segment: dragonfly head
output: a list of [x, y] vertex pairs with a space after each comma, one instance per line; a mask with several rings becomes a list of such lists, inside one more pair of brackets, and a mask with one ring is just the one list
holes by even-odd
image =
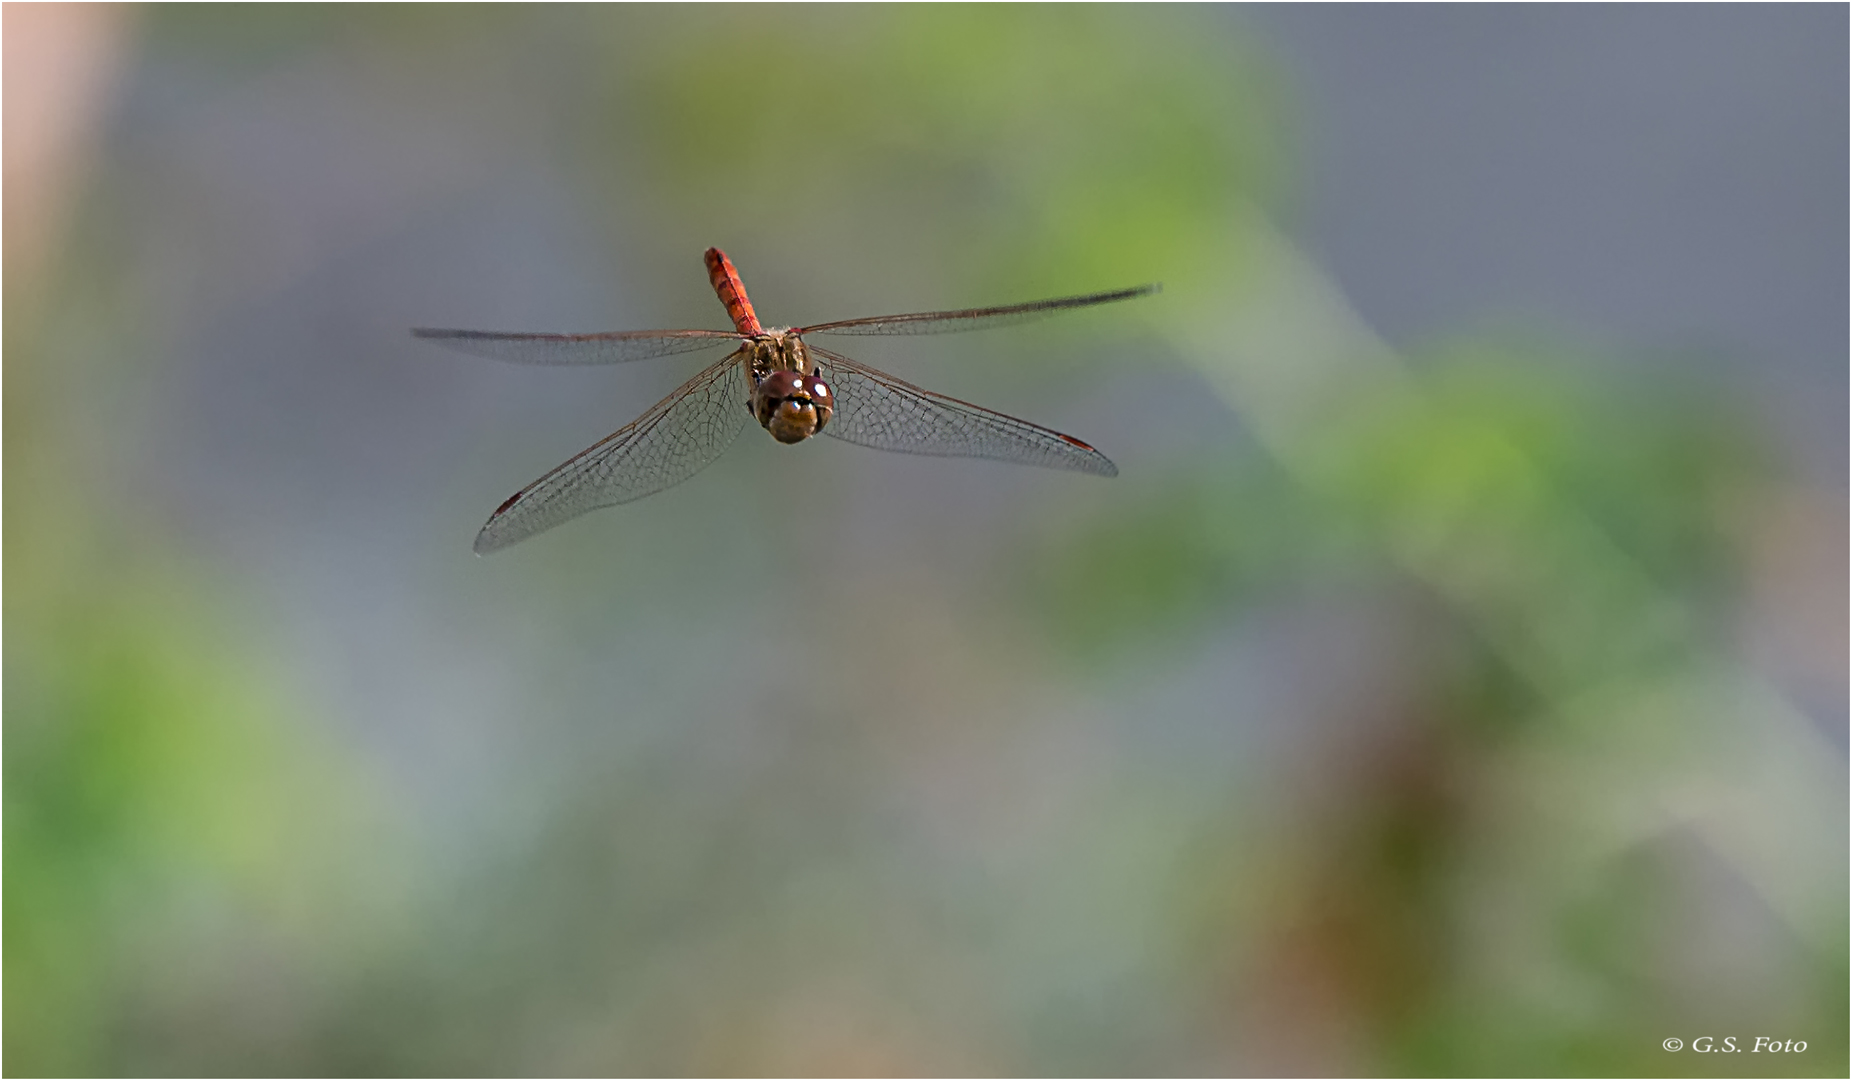
[[833, 413], [834, 395], [827, 383], [817, 376], [788, 370], [773, 371], [758, 382], [754, 392], [754, 416], [777, 441], [789, 444], [800, 442], [822, 431]]

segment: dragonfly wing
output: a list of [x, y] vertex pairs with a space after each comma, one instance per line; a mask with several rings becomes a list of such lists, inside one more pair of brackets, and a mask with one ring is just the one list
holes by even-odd
[[511, 333], [453, 329], [414, 328], [412, 334], [456, 351], [515, 363], [553, 365], [590, 365], [634, 361], [738, 343], [739, 335], [732, 332], [701, 330], [642, 331], [587, 334]]
[[983, 329], [1025, 322], [1070, 310], [1131, 299], [1160, 291], [1161, 285], [1150, 284], [1141, 286], [1073, 297], [1044, 300], [1007, 306], [882, 316], [836, 321], [797, 329], [800, 334], [822, 333], [846, 335], [915, 335]]
[[497, 509], [477, 536], [473, 549], [480, 555], [503, 548], [591, 510], [640, 498], [684, 481], [719, 456], [736, 437], [748, 417], [746, 388], [737, 368], [742, 354], [736, 353], [702, 371], [629, 424], [527, 486]]
[[1073, 437], [963, 401], [927, 391], [858, 362], [812, 345], [809, 351], [819, 358], [836, 400], [834, 414], [822, 433], [850, 443], [886, 450], [934, 456], [976, 457], [1111, 476], [1117, 475], [1116, 466], [1095, 448]]

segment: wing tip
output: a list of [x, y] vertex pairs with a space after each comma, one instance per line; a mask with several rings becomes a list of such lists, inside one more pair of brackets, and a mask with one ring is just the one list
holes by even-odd
[[1115, 477], [1119, 474], [1116, 465], [1095, 447], [1075, 437], [1061, 433], [1055, 432], [1058, 437], [1070, 446], [1080, 451], [1084, 454], [1080, 471], [1105, 477]]
[[1152, 282], [1118, 290], [1108, 295], [1115, 300], [1130, 300], [1158, 294], [1164, 290], [1161, 282]]
[[410, 334], [415, 338], [445, 341], [488, 339], [494, 339], [513, 336], [499, 332], [463, 329], [447, 328], [413, 327]]
[[449, 328], [413, 327], [410, 332], [413, 338], [436, 341], [442, 343], [465, 342], [482, 339], [493, 339], [500, 336], [494, 332]]
[[528, 493], [524, 490], [506, 499], [492, 514], [479, 531], [471, 547], [476, 555], [481, 556], [497, 551], [516, 541], [521, 537], [508, 538], [497, 531], [496, 526], [503, 521], [504, 514]]
[[472, 545], [472, 551], [477, 557], [485, 556], [502, 549], [508, 544], [501, 539], [490, 534], [490, 528], [492, 521], [486, 525], [478, 532]]

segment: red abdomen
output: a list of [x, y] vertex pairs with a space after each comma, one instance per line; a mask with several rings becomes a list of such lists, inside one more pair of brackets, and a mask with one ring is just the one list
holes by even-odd
[[725, 254], [719, 248], [709, 248], [704, 255], [713, 286], [738, 332], [743, 335], [756, 336], [763, 332], [737, 272]]

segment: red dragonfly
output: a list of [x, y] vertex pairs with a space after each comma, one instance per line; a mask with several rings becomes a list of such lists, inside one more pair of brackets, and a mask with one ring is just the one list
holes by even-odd
[[683, 481], [719, 456], [752, 416], [780, 443], [798, 443], [820, 432], [850, 443], [915, 454], [988, 458], [1114, 477], [1118, 469], [1102, 453], [1075, 437], [921, 388], [804, 340], [808, 334], [911, 335], [985, 328], [1154, 293], [1156, 285], [997, 307], [859, 318], [788, 328], [762, 327], [736, 270], [723, 252], [712, 247], [704, 253], [712, 284], [733, 322], [734, 330], [656, 330], [582, 334], [518, 333], [418, 328], [412, 334], [466, 353], [521, 363], [573, 365], [624, 362], [733, 344], [733, 352], [700, 372], [636, 419], [519, 491], [495, 510], [474, 541], [477, 554], [498, 550], [593, 509], [638, 499]]

